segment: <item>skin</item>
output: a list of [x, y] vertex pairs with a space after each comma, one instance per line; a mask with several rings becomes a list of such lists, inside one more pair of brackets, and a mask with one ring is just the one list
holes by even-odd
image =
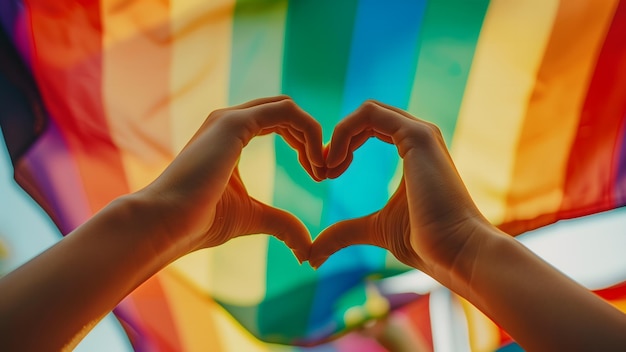
[[323, 173], [324, 160], [322, 155], [321, 128], [313, 118], [300, 109], [286, 96], [256, 100], [239, 106], [213, 112], [188, 144], [158, 179], [141, 191], [115, 200], [57, 244], [0, 280], [0, 351], [40, 351], [70, 349], [110, 310], [139, 285], [175, 259], [196, 250], [219, 245], [234, 237], [259, 233], [274, 235], [291, 248], [300, 261], [306, 260], [310, 249], [310, 235], [304, 225], [291, 214], [264, 204], [248, 196], [237, 171], [237, 162], [242, 150], [254, 136], [270, 133], [278, 133], [299, 153], [304, 168], [317, 180], [316, 173]]
[[[158, 179], [142, 190], [115, 200], [57, 244], [0, 280], [0, 350], [36, 351], [70, 349], [108, 312], [141, 283], [179, 257], [199, 249], [217, 246], [235, 237], [260, 233], [276, 236], [292, 249], [299, 261], [309, 260], [314, 267], [319, 267], [331, 255], [340, 249], [355, 244], [371, 244], [386, 248], [404, 263], [423, 271], [468, 300], [505, 328], [528, 351], [597, 351], [626, 350], [626, 316], [550, 266], [513, 239], [490, 224], [476, 208], [458, 174], [437, 127], [400, 110], [374, 101], [367, 102], [337, 125], [329, 146], [322, 147], [321, 126], [286, 96], [260, 99], [211, 113], [194, 137]], [[395, 145], [404, 162], [404, 177], [398, 189], [383, 209], [371, 215], [338, 223], [324, 230], [313, 244], [305, 226], [291, 214], [259, 202], [248, 195], [238, 173], [237, 162], [242, 150], [253, 137], [275, 132], [297, 151], [302, 166], [316, 180], [338, 177], [350, 164], [353, 152], [369, 138], [374, 137]]]
[[403, 179], [398, 189], [383, 209], [371, 215], [334, 224], [322, 232], [311, 246], [310, 264], [317, 268], [337, 250], [353, 244], [369, 244], [386, 248], [401, 261], [428, 274], [472, 303], [504, 328], [528, 351], [626, 351], [626, 316], [622, 313], [549, 265], [521, 244], [491, 225], [477, 209], [458, 174], [438, 128], [399, 109], [370, 100], [336, 126], [327, 154], [327, 175], [332, 178], [341, 174], [350, 164], [353, 152], [369, 138], [374, 137], [395, 145], [404, 164]]

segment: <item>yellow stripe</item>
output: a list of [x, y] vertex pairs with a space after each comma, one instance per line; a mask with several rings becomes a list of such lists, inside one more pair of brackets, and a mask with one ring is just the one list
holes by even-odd
[[172, 116], [173, 148], [180, 151], [212, 110], [226, 107], [228, 103], [229, 79], [232, 26], [232, 17], [235, 0], [186, 0], [184, 1], [173, 1], [171, 7], [173, 45], [172, 50], [171, 91], [172, 102], [169, 108]]
[[618, 0], [610, 0], [595, 2], [584, 0], [561, 1], [553, 31], [541, 66], [538, 72], [538, 81], [532, 94], [520, 137], [508, 201], [508, 207], [505, 222], [522, 219], [532, 219], [543, 214], [552, 214], [558, 210], [562, 202], [565, 172], [571, 146], [577, 130], [580, 114], [595, 65], [597, 57], [616, 7]]
[[[230, 315], [221, 309], [216, 309], [213, 314], [215, 321], [217, 330], [222, 341], [223, 346], [221, 352], [238, 352], [242, 351], [251, 352], [264, 352], [269, 351], [272, 345], [266, 344], [257, 339], [246, 330]], [[272, 348], [271, 351], [277, 351], [277, 349]]]
[[[207, 1], [201, 0], [173, 1], [172, 8], [173, 53], [171, 79], [172, 102], [170, 108], [172, 117], [173, 147], [176, 151], [182, 148], [211, 111], [228, 106], [229, 79], [234, 5], [234, 0]], [[233, 304], [256, 304], [264, 298], [266, 269], [267, 241], [266, 236], [251, 236], [233, 240], [221, 246], [191, 254], [173, 264], [176, 269], [200, 289]], [[273, 143], [270, 138], [254, 139], [242, 156], [241, 170], [242, 177], [252, 195], [263, 201], [270, 202], [272, 198], [273, 168], [267, 168], [267, 163], [274, 163]]]
[[619, 299], [611, 301], [608, 302], [610, 303], [618, 309], [623, 312], [626, 313], [626, 298], [622, 299]]
[[210, 351], [231, 352], [247, 351], [254, 352], [279, 351], [283, 346], [276, 346], [264, 343], [257, 339], [246, 330], [220, 306], [201, 292], [195, 290], [174, 271], [167, 269], [159, 273], [160, 283], [171, 309], [171, 313], [182, 345], [182, 350], [191, 352], [196, 351]]
[[500, 347], [500, 331], [497, 325], [483, 313], [467, 301], [461, 297], [457, 296], [462, 307], [467, 320], [468, 328], [468, 333], [470, 342], [471, 350], [477, 352], [482, 352], [493, 351]]
[[165, 101], [169, 93], [168, 80], [168, 72], [170, 56], [168, 19], [170, 15], [166, 4], [155, 2], [138, 2], [128, 3], [115, 0], [102, 0], [101, 7], [103, 29], [102, 88], [104, 108], [111, 131], [112, 140], [119, 146], [129, 186], [131, 191], [138, 190], [157, 177], [169, 162], [173, 155], [170, 147], [169, 114]]
[[[170, 99], [171, 128], [173, 135], [172, 148], [177, 151], [183, 148], [211, 111], [227, 106], [228, 76], [230, 65], [230, 46], [234, 0], [211, 1], [197, 0], [184, 0], [171, 3], [172, 51], [172, 65], [170, 73]], [[203, 250], [190, 254], [171, 265], [204, 292], [209, 292], [213, 286], [212, 279], [214, 261], [211, 250]]]
[[[215, 297], [230, 303], [244, 305], [256, 305], [264, 299], [266, 291], [266, 273], [268, 239], [267, 235], [253, 235], [234, 239], [219, 247], [213, 249], [215, 261], [219, 261], [220, 268], [230, 268], [226, 270], [214, 269], [212, 293]], [[271, 204], [273, 197], [275, 164], [274, 139], [270, 135], [253, 139], [244, 150], [239, 163], [240, 174], [249, 194], [260, 201]]]
[[196, 351], [222, 351], [224, 346], [224, 342], [218, 329], [215, 314], [220, 308], [217, 304], [205, 295], [192, 289], [183, 281], [167, 269], [159, 273], [159, 278], [169, 306], [170, 306], [174, 325], [178, 328], [177, 330], [180, 341], [182, 350], [191, 352]]
[[477, 205], [490, 221], [498, 224], [504, 220], [507, 195], [511, 182], [519, 133], [524, 119], [529, 98], [535, 85], [535, 80], [551, 30], [558, 6], [559, 0], [534, 0], [515, 2], [504, 0], [495, 0], [490, 3], [479, 39], [451, 147], [451, 152], [460, 173]]

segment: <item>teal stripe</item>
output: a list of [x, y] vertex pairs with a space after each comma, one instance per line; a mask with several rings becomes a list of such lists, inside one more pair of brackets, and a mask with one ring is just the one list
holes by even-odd
[[[314, 116], [322, 124], [324, 136], [328, 140], [341, 112], [343, 90], [349, 53], [356, 1], [310, 0], [297, 0], [289, 3], [286, 21], [282, 83], [282, 91], [290, 96], [305, 110]], [[317, 275], [307, 264], [299, 268], [293, 256], [281, 242], [271, 239], [268, 250], [267, 300], [258, 308], [260, 316], [267, 317], [280, 313], [282, 317], [272, 320], [264, 319], [260, 327], [262, 334], [272, 341], [293, 344], [293, 339], [307, 335], [307, 322], [314, 296]], [[276, 139], [277, 165], [275, 183], [274, 204], [292, 212], [302, 220], [314, 236], [322, 230], [321, 218], [328, 187], [323, 183], [316, 183], [306, 174], [298, 162], [295, 152], [281, 140]]]
[[436, 123], [442, 131], [446, 143], [450, 145], [455, 128], [458, 115], [477, 42], [489, 1], [485, 0], [433, 0], [428, 3], [420, 36], [420, 54], [418, 60], [418, 65], [408, 110], [416, 116]]

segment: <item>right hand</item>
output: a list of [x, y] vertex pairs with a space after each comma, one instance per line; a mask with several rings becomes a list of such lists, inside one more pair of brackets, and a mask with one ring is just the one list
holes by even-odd
[[437, 279], [448, 272], [478, 226], [491, 226], [476, 207], [460, 178], [448, 153], [439, 129], [433, 124], [416, 118], [404, 111], [378, 102], [368, 101], [337, 125], [327, 152], [327, 177], [336, 178], [344, 172], [352, 161], [352, 154], [371, 136], [395, 145], [404, 163], [403, 178], [397, 190], [382, 209], [370, 215], [337, 223], [324, 230], [313, 243], [310, 258], [311, 266], [318, 267], [331, 255], [342, 248], [355, 244], [369, 244], [385, 248], [406, 264], [421, 270]]

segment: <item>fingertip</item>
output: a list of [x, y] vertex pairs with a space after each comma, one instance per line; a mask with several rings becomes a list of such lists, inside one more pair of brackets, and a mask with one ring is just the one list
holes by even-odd
[[313, 176], [312, 174], [313, 178], [316, 182], [320, 182], [325, 179], [325, 172], [324, 168], [312, 165]]
[[314, 166], [322, 167], [326, 165], [325, 156], [323, 150], [321, 149], [319, 144], [316, 149], [315, 147], [317, 146], [311, 145], [312, 150], [309, 151], [311, 162]]
[[331, 150], [331, 151], [328, 152], [328, 156], [326, 160], [326, 167], [331, 169], [337, 167], [341, 164], [342, 160], [338, 153]]
[[299, 219], [289, 212], [257, 202], [262, 210], [262, 214], [260, 218], [263, 220], [256, 230], [257, 233], [265, 233], [273, 236], [285, 243], [293, 253], [296, 258], [301, 264], [309, 259], [312, 242], [310, 234], [307, 228]]
[[314, 170], [316, 169], [314, 168], [309, 172], [308, 172], [310, 177], [316, 182], [321, 182], [322, 180], [318, 175], [318, 171]]
[[331, 142], [327, 143], [323, 148], [323, 153], [325, 162], [325, 166], [328, 168], [334, 168], [341, 164], [342, 159], [337, 149], [333, 147], [332, 139]]
[[302, 257], [302, 255], [297, 253], [296, 251], [293, 251], [294, 255], [295, 255], [297, 260], [300, 265], [303, 265], [304, 262], [308, 260], [307, 259]]
[[327, 169], [326, 176], [329, 179], [335, 179], [339, 177], [343, 172], [344, 171], [338, 168], [334, 168], [336, 169]]
[[310, 261], [310, 256], [309, 258], [310, 253], [310, 249], [294, 248], [290, 247], [291, 250], [299, 264], [302, 265], [307, 261]]
[[314, 259], [313, 258], [309, 259], [309, 262], [312, 268], [316, 270], [317, 270], [326, 262], [329, 257], [325, 256], [327, 257], [325, 257]]
[[309, 149], [313, 147], [308, 146], [309, 150], [307, 152], [309, 160], [309, 161], [313, 166], [318, 167], [322, 167], [326, 166], [324, 157], [321, 151], [316, 151]]
[[306, 261], [310, 260], [311, 250], [312, 243], [310, 237], [307, 232], [295, 236], [288, 240], [286, 238], [282, 240], [292, 251], [300, 263], [301, 264]]

